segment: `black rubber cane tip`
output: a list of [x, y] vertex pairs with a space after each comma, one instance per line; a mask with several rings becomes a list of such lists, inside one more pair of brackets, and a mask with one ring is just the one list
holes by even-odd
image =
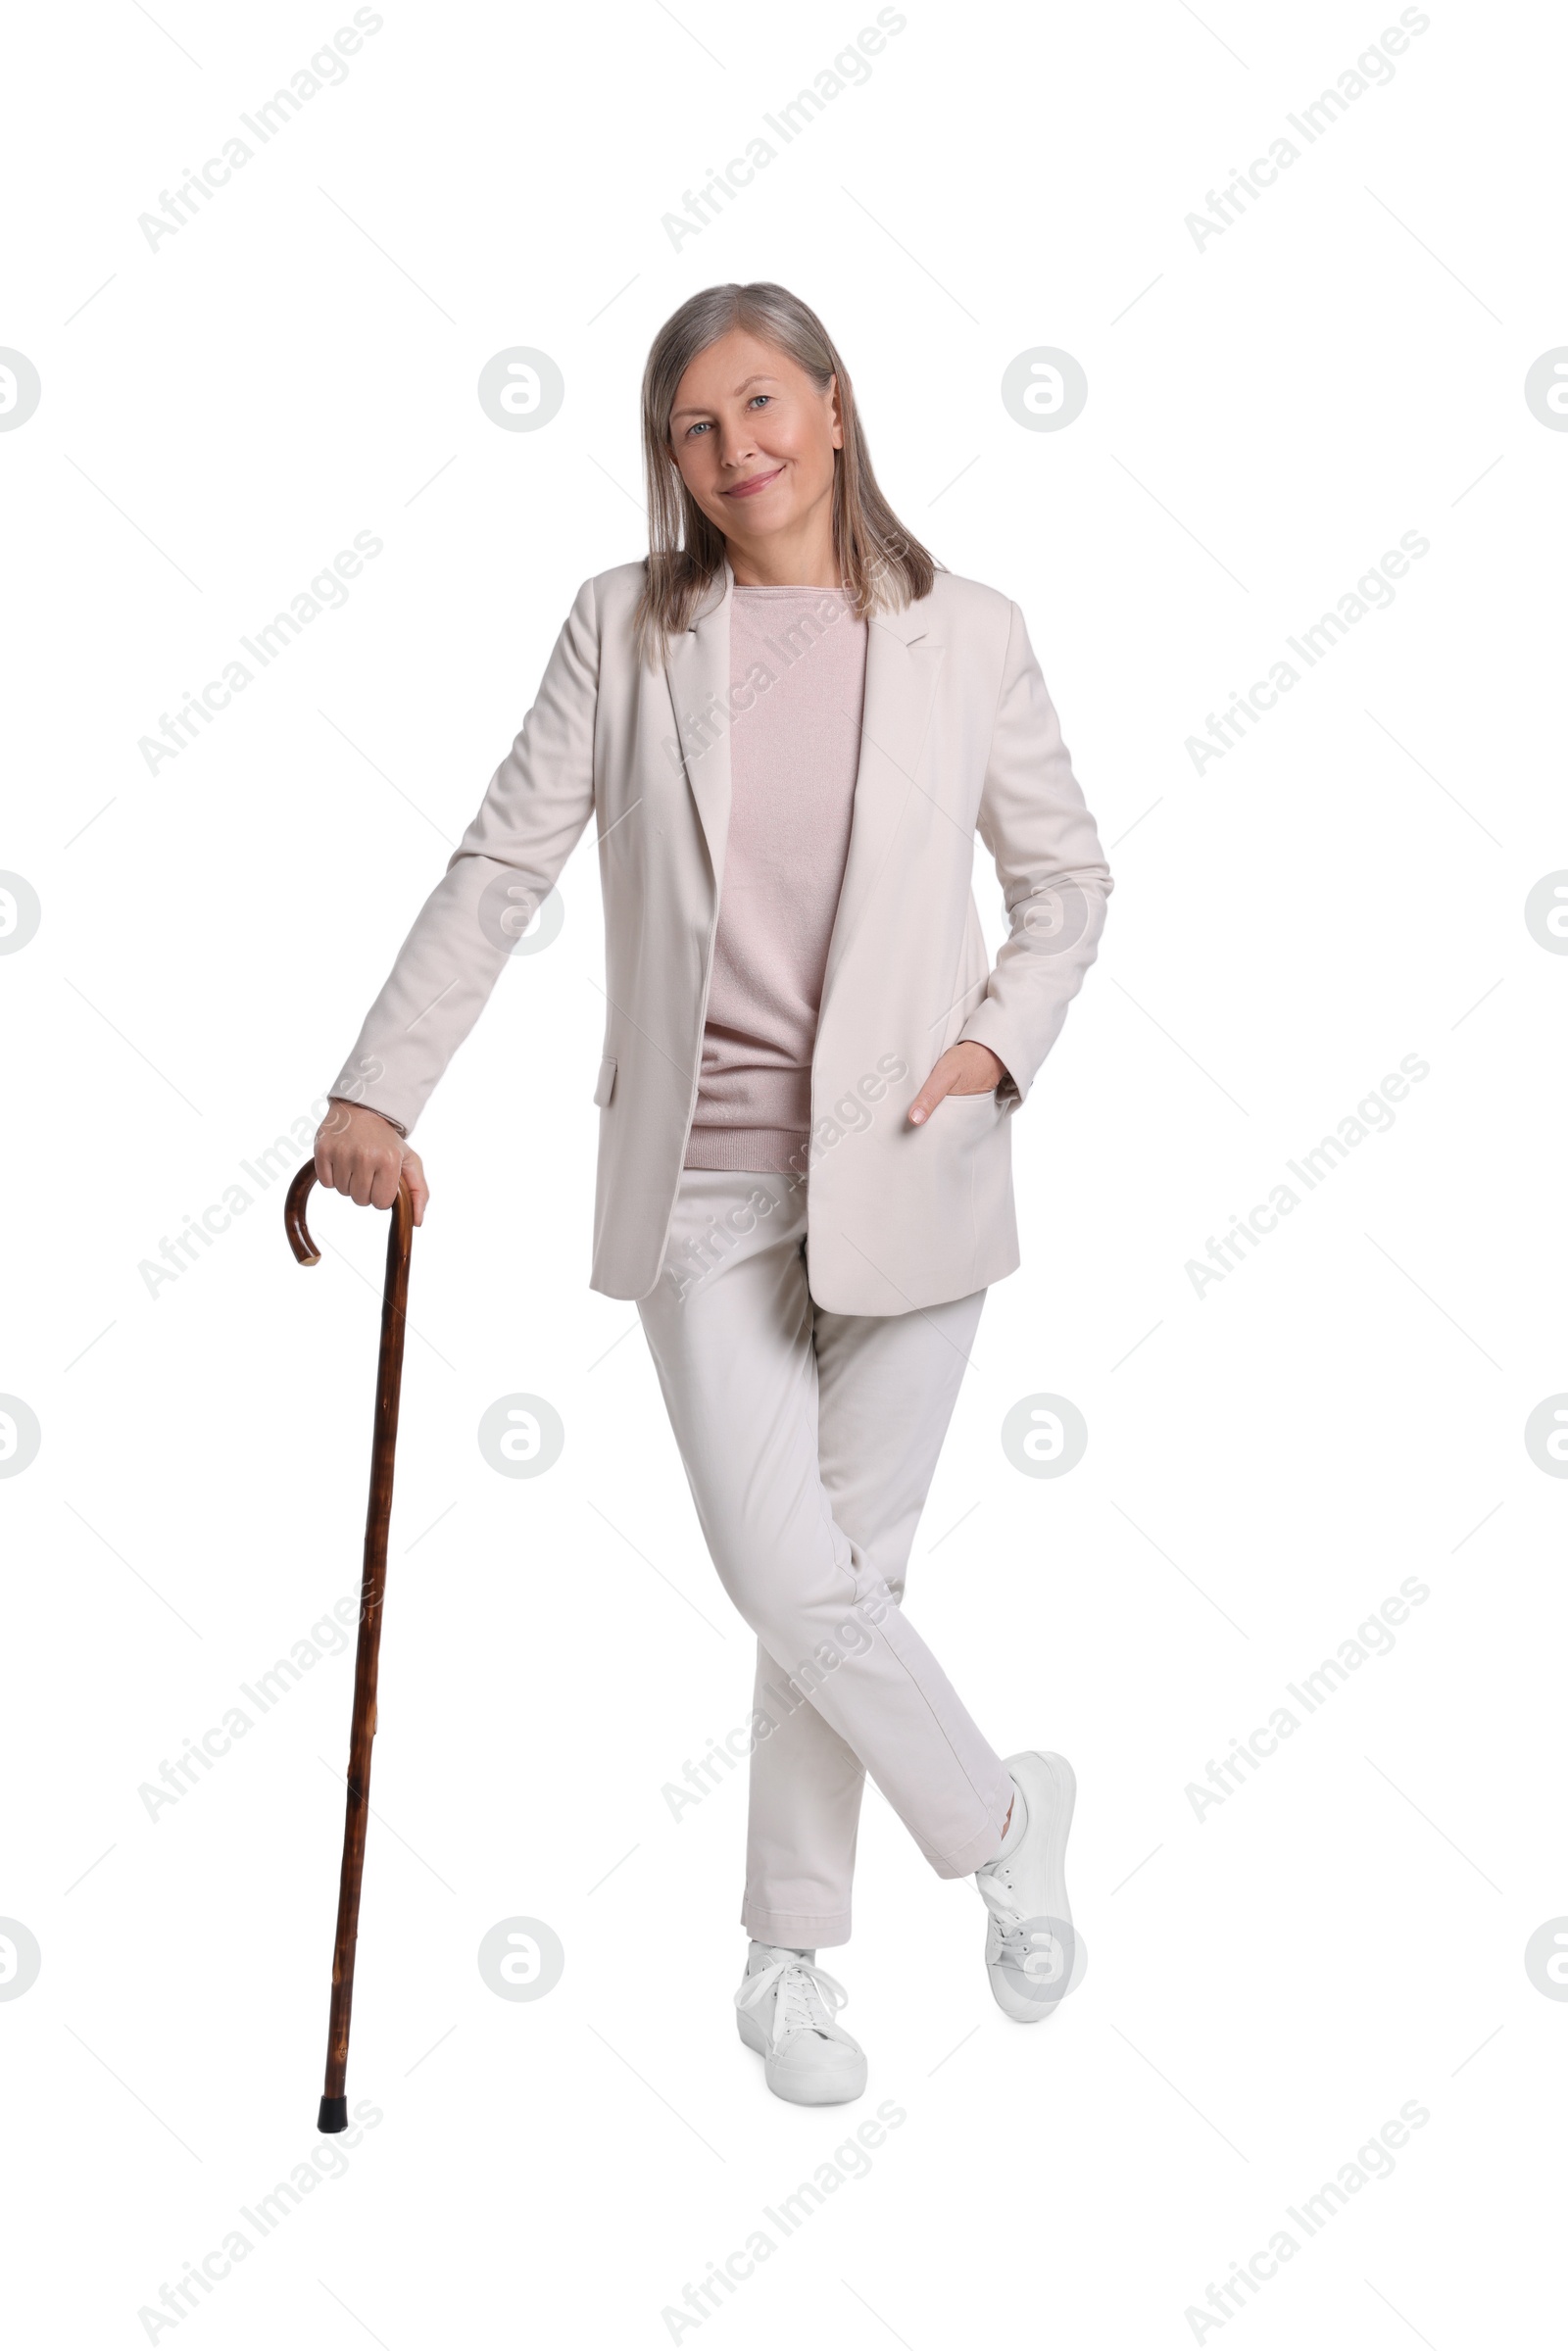
[[348, 2126], [347, 2096], [331, 2097], [322, 2095], [319, 2106], [318, 2129], [319, 2133], [330, 2134], [345, 2131]]

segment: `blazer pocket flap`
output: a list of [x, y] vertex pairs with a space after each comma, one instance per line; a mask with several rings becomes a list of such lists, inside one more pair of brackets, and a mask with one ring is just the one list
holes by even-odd
[[614, 1087], [617, 1064], [614, 1057], [607, 1055], [602, 1058], [593, 1099], [596, 1105], [602, 1107], [608, 1105], [611, 1101]]

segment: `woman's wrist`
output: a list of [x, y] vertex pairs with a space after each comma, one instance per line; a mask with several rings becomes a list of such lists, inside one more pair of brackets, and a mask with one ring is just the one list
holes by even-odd
[[387, 1113], [381, 1111], [367, 1103], [353, 1102], [351, 1098], [333, 1095], [328, 1097], [329, 1101], [342, 1102], [353, 1108], [368, 1110], [390, 1125], [401, 1138], [406, 1140], [408, 1135], [407, 1127]]

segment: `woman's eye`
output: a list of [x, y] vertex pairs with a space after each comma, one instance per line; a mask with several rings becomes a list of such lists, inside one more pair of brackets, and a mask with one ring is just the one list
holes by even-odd
[[[689, 438], [710, 428], [710, 420], [698, 420], [687, 428], [685, 437]], [[747, 406], [765, 405], [771, 404], [772, 395], [759, 394], [751, 397]]]

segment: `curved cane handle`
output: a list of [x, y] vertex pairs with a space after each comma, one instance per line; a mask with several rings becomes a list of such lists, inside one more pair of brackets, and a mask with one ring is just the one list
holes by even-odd
[[[302, 1165], [291, 1182], [284, 1205], [285, 1231], [296, 1259], [306, 1267], [319, 1263], [320, 1253], [314, 1243], [306, 1220], [305, 1205], [311, 1190], [318, 1180], [315, 1163], [313, 1159]], [[405, 1253], [413, 1229], [413, 1211], [412, 1197], [406, 1175], [400, 1174], [399, 1189], [393, 1211], [398, 1228], [399, 1243]]]

